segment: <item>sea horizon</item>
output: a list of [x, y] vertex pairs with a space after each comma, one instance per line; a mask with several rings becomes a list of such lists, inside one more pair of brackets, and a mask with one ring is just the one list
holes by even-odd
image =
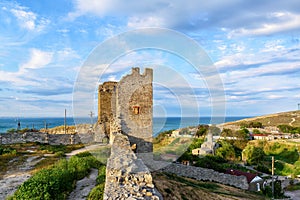
[[[22, 117], [18, 118], [12, 117], [0, 117], [0, 133], [6, 133], [10, 129], [17, 129], [18, 120], [20, 123], [21, 129], [26, 128], [30, 128], [41, 129], [46, 127], [51, 128], [59, 126], [64, 125], [64, 117]], [[153, 117], [153, 135], [156, 135], [161, 132], [185, 127], [194, 126], [201, 124], [210, 124], [211, 120], [211, 116], [193, 117], [179, 117], [171, 116], [169, 117]], [[76, 121], [73, 117], [66, 117], [66, 124], [70, 126], [75, 124], [74, 120], [77, 124], [92, 124], [91, 118], [88, 117], [76, 118]], [[224, 118], [224, 122], [230, 122], [252, 117], [253, 116], [227, 116], [225, 117], [219, 117], [221, 121]], [[97, 122], [97, 117], [93, 118], [93, 123]], [[215, 119], [219, 119], [216, 116]]]

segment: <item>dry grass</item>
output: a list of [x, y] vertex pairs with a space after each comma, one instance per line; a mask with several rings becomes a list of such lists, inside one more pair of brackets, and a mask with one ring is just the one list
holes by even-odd
[[243, 122], [260, 122], [265, 126], [277, 126], [281, 124], [289, 125], [293, 120], [294, 117], [295, 121], [291, 124], [293, 125], [291, 126], [298, 127], [300, 126], [300, 111], [298, 110], [296, 111], [285, 112], [273, 114], [256, 117], [252, 118], [248, 118], [243, 120], [237, 120], [239, 121], [225, 123], [225, 125], [238, 125]]
[[241, 200], [252, 199], [261, 200], [266, 199], [264, 196], [254, 193], [246, 191], [232, 187], [219, 184], [211, 182], [205, 182], [197, 181], [192, 179], [180, 177], [173, 175], [156, 172], [152, 174], [154, 182], [156, 187], [162, 195], [165, 200], [212, 200], [210, 199], [217, 200]]

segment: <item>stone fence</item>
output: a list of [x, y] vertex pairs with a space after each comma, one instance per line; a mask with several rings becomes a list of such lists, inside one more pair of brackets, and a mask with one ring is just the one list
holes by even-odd
[[99, 138], [93, 133], [71, 134], [50, 134], [38, 132], [27, 132], [22, 134], [20, 133], [10, 133], [0, 134], [0, 144], [12, 144], [17, 143], [36, 142], [48, 144], [55, 145], [63, 144], [64, 145], [73, 144], [77, 144], [82, 143], [87, 144], [97, 142], [101, 142]]
[[164, 172], [171, 173], [181, 176], [203, 181], [211, 181], [219, 183], [236, 187], [242, 189], [247, 190], [249, 186], [247, 180], [248, 179], [244, 176], [236, 176], [228, 174], [220, 173], [213, 170], [199, 167], [190, 166], [179, 164], [177, 164], [173, 163], [160, 170]]
[[138, 158], [132, 150], [130, 144], [129, 140], [127, 136], [120, 133], [117, 133], [112, 144], [111, 151], [111, 155], [107, 162], [106, 175], [106, 179], [104, 195], [105, 200], [125, 199], [132, 200], [136, 199], [157, 200], [162, 199], [160, 195], [154, 187], [152, 180], [152, 176], [149, 170], [146, 166], [141, 159]]

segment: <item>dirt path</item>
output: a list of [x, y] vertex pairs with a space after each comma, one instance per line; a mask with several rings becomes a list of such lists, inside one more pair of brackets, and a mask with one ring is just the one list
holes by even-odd
[[13, 159], [10, 166], [7, 171], [2, 180], [0, 180], [0, 199], [4, 199], [8, 196], [11, 195], [17, 190], [18, 186], [31, 177], [31, 175], [28, 171], [32, 170], [35, 165], [44, 158], [42, 158], [38, 156], [31, 156], [26, 159], [24, 163], [20, 164], [17, 164], [19, 158]]
[[105, 146], [108, 144], [96, 144], [88, 146], [87, 146], [83, 148], [75, 150], [69, 153], [66, 153], [66, 157], [68, 158], [79, 153], [86, 152], [84, 151], [89, 151], [97, 149], [101, 146]]
[[76, 188], [72, 191], [67, 199], [70, 200], [85, 200], [87, 197], [89, 193], [96, 185], [96, 179], [98, 175], [98, 170], [96, 169], [92, 169], [90, 175], [76, 182]]
[[292, 120], [289, 124], [291, 127], [293, 122], [294, 123], [296, 121], [295, 118], [292, 118]]
[[[0, 199], [3, 200], [10, 195], [11, 195], [17, 190], [18, 186], [24, 182], [31, 177], [31, 174], [29, 173], [39, 161], [45, 158], [38, 156], [24, 156], [27, 158], [21, 157], [12, 160], [10, 166], [7, 170], [6, 173], [0, 181]], [[92, 171], [91, 175], [77, 182], [78, 185], [75, 190], [75, 194], [80, 196], [80, 192], [82, 192], [87, 195], [92, 188], [95, 186], [95, 182], [97, 175], [97, 169], [96, 172]], [[93, 145], [87, 146], [81, 149], [75, 150], [70, 153], [66, 154], [67, 158], [82, 152], [87, 151], [93, 150], [99, 148], [99, 146], [105, 146], [102, 144], [97, 144]], [[77, 192], [77, 188], [81, 188], [82, 190]], [[20, 163], [20, 159], [24, 159], [24, 161]], [[83, 180], [83, 183], [79, 182]], [[73, 199], [78, 199], [76, 198], [70, 198]], [[86, 194], [86, 189], [88, 192]]]
[[285, 195], [290, 197], [291, 200], [299, 200], [300, 198], [300, 190], [295, 190], [297, 191], [287, 191], [286, 190]]

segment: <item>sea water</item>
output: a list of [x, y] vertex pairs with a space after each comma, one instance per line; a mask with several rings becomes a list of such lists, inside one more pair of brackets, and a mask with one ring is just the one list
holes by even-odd
[[[58, 126], [64, 125], [64, 118], [10, 118], [2, 117], [0, 120], [0, 133], [4, 133], [8, 130], [13, 128], [16, 129], [18, 128], [18, 122], [20, 122], [21, 129], [26, 128], [32, 128], [39, 129], [47, 127], [50, 128]], [[195, 117], [153, 117], [153, 135], [157, 135], [159, 133], [163, 131], [176, 129], [186, 127], [192, 126], [196, 126], [200, 124], [211, 124], [211, 117], [199, 117], [201, 118]], [[238, 120], [250, 117], [241, 116], [237, 117], [226, 117], [223, 119], [220, 118], [220, 121], [229, 122]], [[76, 123], [94, 123], [97, 119], [85, 118], [79, 118], [81, 119], [76, 119]], [[66, 125], [74, 125], [74, 118], [66, 118]]]

